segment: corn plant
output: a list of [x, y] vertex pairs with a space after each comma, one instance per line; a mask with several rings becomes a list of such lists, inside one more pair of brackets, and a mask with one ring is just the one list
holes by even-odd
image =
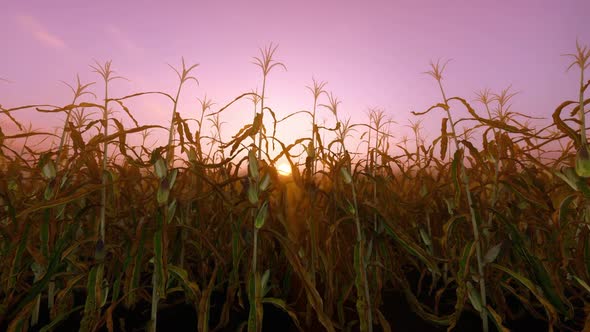
[[354, 181], [349, 168], [343, 167], [340, 169], [344, 183], [351, 186], [352, 194], [352, 203], [349, 202], [349, 210], [354, 218], [356, 229], [356, 241], [354, 253], [354, 267], [356, 272], [355, 285], [357, 292], [356, 308], [359, 315], [360, 325], [360, 331], [373, 331], [373, 317], [369, 284], [367, 273], [368, 262], [370, 254], [365, 252], [365, 245], [366, 241], [358, 214], [358, 206]]
[[[271, 70], [276, 67], [282, 67], [284, 70], [288, 70], [284, 64], [273, 59], [275, 53], [279, 45], [274, 45], [271, 43], [266, 47], [260, 50], [260, 57], [254, 57], [253, 63], [261, 69], [263, 77], [262, 88], [259, 99], [260, 105], [260, 113], [256, 113], [253, 122], [253, 127], [257, 130], [262, 130], [263, 126], [263, 116], [265, 109], [265, 98], [267, 78]], [[258, 147], [259, 147], [257, 156], [260, 160], [262, 156], [262, 149], [261, 151], [263, 137], [260, 131], [259, 133], [258, 140]], [[253, 100], [255, 108], [257, 103], [254, 99]], [[253, 95], [257, 95], [255, 92]]]
[[[90, 91], [86, 90], [96, 82], [93, 82], [82, 84], [78, 74], [76, 77], [76, 86], [75, 88], [71, 85], [65, 82], [63, 82], [66, 86], [70, 88], [74, 96], [71, 104], [77, 104], [78, 98], [88, 95], [96, 97], [96, 95]], [[74, 107], [74, 109], [68, 110], [66, 116], [63, 127], [59, 145], [57, 151], [57, 157], [56, 164], [58, 168], [61, 163], [61, 158], [65, 157], [67, 156], [62, 156], [62, 151], [66, 142], [67, 138], [66, 131], [70, 122], [73, 113], [82, 111]]]
[[173, 106], [169, 129], [168, 148], [166, 156], [166, 161], [168, 165], [172, 165], [174, 162], [174, 150], [175, 128], [174, 124], [176, 119], [178, 115], [177, 110], [178, 102], [183, 85], [187, 82], [192, 80], [199, 84], [198, 80], [194, 76], [190, 76], [190, 72], [200, 64], [193, 64], [187, 68], [185, 63], [184, 58], [181, 59], [182, 65], [181, 72], [169, 64], [169, 66], [177, 75], [179, 79], [179, 84], [177, 89], [176, 94], [173, 100]]
[[254, 150], [250, 150], [248, 154], [248, 199], [251, 204], [256, 207], [253, 231], [252, 268], [249, 279], [248, 288], [249, 299], [250, 305], [248, 323], [248, 332], [261, 331], [263, 314], [261, 298], [263, 297], [261, 289], [265, 288], [266, 282], [268, 276], [262, 278], [258, 272], [257, 268], [258, 254], [258, 232], [263, 227], [268, 215], [268, 201], [263, 199], [263, 195], [270, 185], [270, 177], [269, 173], [262, 175], [259, 169], [258, 161]]
[[[91, 66], [94, 72], [98, 73], [102, 78], [104, 82], [104, 103], [102, 109], [102, 124], [104, 137], [108, 137], [108, 126], [109, 120], [108, 116], [109, 112], [109, 84], [112, 80], [123, 78], [119, 76], [114, 76], [115, 72], [111, 68], [112, 61], [108, 60], [102, 65], [97, 62]], [[105, 186], [101, 190], [101, 200], [99, 232], [102, 245], [105, 243], [105, 227], [107, 196], [106, 188], [107, 182], [107, 174], [106, 176], [108, 157], [108, 142], [104, 140], [102, 151], [102, 185]]]
[[[479, 310], [482, 321], [482, 327], [483, 331], [487, 332], [489, 328], [488, 323], [488, 315], [486, 309], [487, 305], [483, 253], [482, 243], [480, 239], [480, 225], [478, 219], [478, 213], [475, 211], [473, 197], [471, 191], [469, 178], [463, 160], [462, 150], [460, 148], [459, 140], [455, 128], [455, 123], [453, 120], [447, 98], [442, 83], [443, 76], [442, 75], [449, 61], [442, 64], [439, 61], [435, 64], [431, 62], [431, 70], [426, 73], [433, 77], [437, 82], [444, 102], [435, 106], [440, 107], [446, 112], [448, 121], [450, 125], [450, 136], [454, 143], [455, 151], [453, 163], [458, 165], [461, 180], [463, 184], [471, 217], [471, 223], [475, 246], [478, 272], [477, 281], [479, 285], [479, 292], [474, 288], [469, 288], [470, 299], [475, 303], [479, 302], [476, 306]], [[441, 134], [447, 136], [446, 131]], [[461, 189], [457, 188], [458, 192]]]
[[586, 102], [584, 99], [584, 92], [588, 85], [584, 83], [584, 71], [590, 64], [590, 49], [586, 46], [581, 46], [577, 41], [576, 46], [576, 54], [568, 54], [565, 56], [573, 57], [574, 61], [569, 65], [568, 70], [575, 66], [577, 66], [580, 70], [580, 85], [578, 105], [576, 111], [579, 116], [580, 140], [580, 145], [577, 153], [575, 166], [576, 172], [579, 176], [586, 177], [590, 177], [590, 152], [588, 145], [586, 134], [586, 123], [584, 107]]

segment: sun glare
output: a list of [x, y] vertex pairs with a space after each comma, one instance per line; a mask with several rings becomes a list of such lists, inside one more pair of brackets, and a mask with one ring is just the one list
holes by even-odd
[[287, 163], [282, 163], [278, 165], [277, 170], [280, 175], [287, 176], [291, 174], [291, 166]]

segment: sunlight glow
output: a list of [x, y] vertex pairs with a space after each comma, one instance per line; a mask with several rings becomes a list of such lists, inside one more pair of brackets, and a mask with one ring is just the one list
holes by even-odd
[[291, 166], [287, 163], [282, 163], [277, 166], [277, 170], [280, 175], [287, 176], [291, 174]]

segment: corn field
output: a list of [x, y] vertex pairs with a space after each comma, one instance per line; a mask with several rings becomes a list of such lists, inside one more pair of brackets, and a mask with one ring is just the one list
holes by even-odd
[[[396, 140], [396, 126], [382, 109], [369, 109], [367, 123], [352, 123], [338, 114], [339, 99], [326, 89], [327, 83], [314, 79], [309, 87], [311, 108], [278, 119], [265, 90], [287, 65], [275, 60], [276, 46], [269, 44], [252, 61], [261, 71], [262, 90], [246, 92], [219, 106], [207, 97], [200, 99], [192, 118], [182, 118], [176, 106], [186, 82], [197, 81], [198, 65], [184, 63], [172, 68], [178, 79], [175, 95], [152, 91], [114, 97], [108, 92], [111, 82], [120, 78], [109, 61], [90, 65], [98, 81], [71, 85], [72, 103], [64, 106], [30, 105], [0, 109], [0, 121], [18, 129], [0, 132], [0, 331], [167, 331], [181, 322], [186, 330], [211, 331], [380, 331], [410, 330], [405, 324], [422, 324], [420, 330], [458, 330], [507, 331], [540, 325], [540, 329], [573, 331], [590, 330], [590, 152], [585, 131], [585, 93], [590, 83], [583, 75], [590, 63], [590, 49], [579, 44], [567, 58], [571, 69], [580, 72], [579, 99], [552, 106], [554, 112], [542, 128], [530, 125], [533, 117], [509, 109], [515, 93], [509, 88], [496, 92], [481, 89], [473, 101], [447, 93], [443, 84], [447, 61], [432, 62], [427, 72], [442, 94], [430, 97], [432, 107], [417, 113], [409, 125], [415, 137]], [[169, 105], [170, 121], [165, 124], [139, 124], [129, 103], [148, 96], [164, 100]], [[252, 119], [228, 139], [223, 137], [220, 117], [236, 112], [236, 101], [250, 100]], [[25, 127], [18, 117], [37, 112], [50, 113], [64, 121], [55, 133]], [[309, 136], [283, 143], [276, 132], [295, 118], [307, 118]], [[440, 117], [441, 129], [433, 141], [423, 140], [421, 123], [423, 116]], [[156, 146], [146, 142], [153, 133], [167, 133], [167, 145]], [[319, 112], [332, 115], [334, 126], [319, 123]], [[467, 111], [468, 118], [456, 118], [457, 110]], [[125, 120], [112, 116], [115, 109], [125, 116]], [[140, 138], [142, 145], [128, 143]], [[460, 132], [466, 122], [473, 124]]]

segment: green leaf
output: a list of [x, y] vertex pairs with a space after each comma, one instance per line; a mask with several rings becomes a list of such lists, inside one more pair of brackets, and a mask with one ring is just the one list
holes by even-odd
[[262, 181], [260, 182], [259, 189], [260, 191], [264, 191], [267, 189], [271, 182], [270, 174], [268, 173], [266, 173], [263, 177]]
[[253, 149], [249, 151], [248, 155], [249, 165], [248, 164], [249, 174], [250, 178], [254, 179], [258, 179], [259, 175], [258, 162], [255, 153]]
[[346, 198], [348, 213], [354, 216], [355, 214], [356, 216], [356, 210], [353, 204]]
[[261, 293], [261, 297], [265, 297], [269, 289], [267, 284], [270, 276], [270, 269], [267, 269], [263, 274], [261, 280], [260, 288], [262, 291]]
[[173, 199], [171, 203], [168, 205], [167, 214], [167, 222], [169, 225], [174, 218], [177, 205], [177, 200], [175, 199]]
[[258, 203], [259, 197], [258, 193], [258, 189], [254, 184], [252, 180], [250, 178], [249, 183], [249, 184], [247, 192], [249, 202], [253, 205], [255, 205]]
[[469, 281], [465, 284], [467, 284], [468, 292], [468, 296], [472, 305], [477, 312], [481, 312], [482, 310], [482, 303], [480, 294], [478, 290], [474, 287], [470, 281]]
[[46, 201], [50, 200], [53, 196], [53, 189], [54, 187], [50, 185], [47, 185], [44, 191], [44, 198]]
[[347, 184], [351, 184], [352, 182], [352, 178], [350, 172], [347, 168], [341, 166], [340, 171], [343, 178], [344, 183]]
[[168, 175], [168, 178], [169, 188], [172, 189], [175, 183], [178, 173], [178, 169], [174, 168]]
[[34, 281], [36, 281], [40, 280], [44, 273], [46, 272], [44, 267], [37, 263], [38, 262], [33, 262], [31, 265], [31, 270], [33, 271], [34, 277]]
[[485, 254], [484, 259], [485, 264], [488, 264], [493, 262], [497, 257], [500, 252], [502, 244], [503, 243], [499, 243], [494, 246], [488, 249], [487, 253]]
[[432, 246], [432, 242], [429, 235], [426, 232], [423, 228], [420, 228], [419, 230], [421, 238], [425, 245], [429, 247]]
[[571, 277], [577, 282], [590, 294], [590, 287], [585, 281], [574, 275]]
[[265, 201], [259, 210], [255, 220], [255, 227], [258, 229], [262, 228], [266, 220], [268, 209], [268, 201]]
[[56, 176], [56, 169], [55, 164], [52, 159], [48, 159], [42, 167], [42, 173], [46, 180], [53, 180]]
[[166, 188], [159, 187], [157, 191], [157, 201], [160, 206], [166, 204], [168, 200], [170, 192], [170, 190]]
[[100, 306], [100, 308], [103, 308], [105, 305], [107, 301], [110, 289], [108, 281], [105, 279], [103, 279], [101, 285], [100, 286], [102, 296], [102, 300]]
[[155, 171], [157, 176], [161, 179], [163, 179], [167, 174], [167, 169], [165, 161], [160, 157], [157, 158], [154, 164]]
[[455, 201], [449, 199], [445, 197], [443, 199], [446, 204], [448, 214], [452, 216], [453, 214], [454, 216], [454, 210], [456, 207]]

